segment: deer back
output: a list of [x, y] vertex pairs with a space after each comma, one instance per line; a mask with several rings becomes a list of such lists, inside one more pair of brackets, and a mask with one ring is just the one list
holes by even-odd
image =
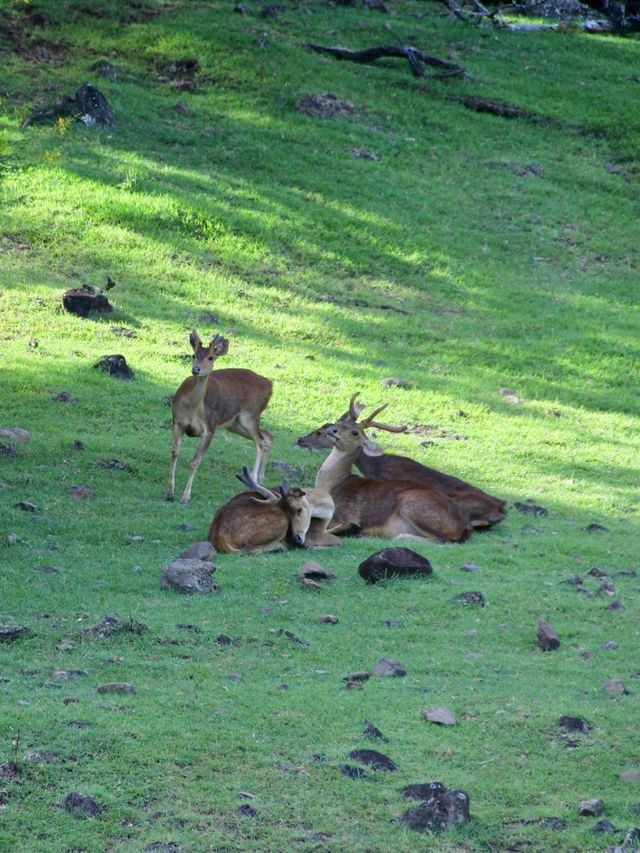
[[214, 370], [209, 376], [204, 401], [204, 409], [209, 422], [222, 425], [234, 419], [239, 413], [245, 411], [258, 417], [270, 401], [273, 385], [270, 380], [248, 369], [236, 368]]
[[208, 540], [220, 551], [225, 552], [256, 548], [284, 540], [289, 529], [289, 520], [286, 514], [278, 504], [267, 504], [257, 492], [244, 492], [237, 495], [217, 510], [210, 526]]

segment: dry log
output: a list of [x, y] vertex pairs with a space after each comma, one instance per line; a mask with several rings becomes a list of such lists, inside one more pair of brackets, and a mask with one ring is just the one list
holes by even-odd
[[327, 47], [309, 43], [307, 47], [315, 52], [328, 54], [333, 56], [337, 59], [361, 63], [371, 63], [382, 57], [405, 58], [409, 63], [412, 73], [417, 77], [425, 76], [423, 64], [429, 65], [442, 69], [449, 75], [466, 76], [465, 69], [455, 64], [430, 55], [411, 46], [395, 45], [378, 46], [358, 51], [354, 51], [339, 47]]

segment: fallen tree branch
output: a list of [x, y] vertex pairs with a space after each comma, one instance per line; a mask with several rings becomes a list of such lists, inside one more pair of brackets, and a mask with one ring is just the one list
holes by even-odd
[[358, 51], [354, 51], [339, 47], [326, 47], [314, 44], [308, 42], [307, 47], [315, 52], [333, 55], [336, 59], [364, 63], [371, 63], [382, 57], [406, 58], [415, 77], [424, 77], [425, 73], [422, 64], [429, 65], [443, 69], [451, 75], [466, 76], [465, 69], [455, 64], [430, 55], [411, 46], [393, 45], [374, 47]]

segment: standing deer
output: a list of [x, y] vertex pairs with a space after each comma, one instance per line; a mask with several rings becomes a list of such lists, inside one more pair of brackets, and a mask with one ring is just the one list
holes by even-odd
[[256, 457], [252, 474], [257, 483], [263, 481], [268, 457], [274, 437], [259, 425], [260, 418], [270, 399], [272, 391], [272, 382], [250, 370], [233, 368], [213, 371], [215, 360], [228, 352], [229, 341], [221, 335], [215, 335], [207, 347], [203, 346], [197, 331], [191, 331], [190, 340], [193, 351], [192, 375], [181, 384], [173, 398], [173, 439], [170, 470], [166, 500], [174, 500], [176, 466], [183, 436], [200, 437], [200, 442], [190, 465], [190, 471], [181, 501], [184, 505], [189, 502], [195, 476], [203, 458], [218, 428], [224, 428], [256, 443]]
[[[439, 489], [466, 511], [474, 528], [489, 528], [506, 517], [506, 501], [490, 495], [479, 488], [460, 479], [424, 465], [408, 457], [384, 453], [377, 456], [370, 456], [361, 448], [355, 460], [356, 467], [367, 477], [382, 480], [409, 480]], [[296, 442], [298, 446], [310, 449], [329, 449], [334, 446], [326, 431], [332, 424], [326, 423], [317, 429], [299, 438]], [[364, 405], [355, 402], [357, 395], [353, 395], [348, 412], [341, 416], [338, 423], [355, 422]]]
[[335, 511], [328, 532], [337, 533], [357, 529], [360, 534], [393, 538], [411, 536], [421, 537], [440, 542], [464, 541], [472, 531], [467, 514], [446, 495], [438, 489], [405, 479], [380, 480], [352, 475], [351, 468], [361, 449], [368, 456], [382, 456], [382, 449], [366, 437], [365, 429], [371, 427], [394, 432], [403, 431], [405, 427], [395, 427], [376, 422], [373, 418], [386, 408], [386, 404], [378, 408], [365, 421], [357, 422], [359, 411], [354, 410], [354, 396], [351, 402], [349, 420], [328, 427], [326, 432], [332, 444], [331, 452], [319, 470], [316, 479], [316, 487], [330, 492], [335, 504]]
[[243, 465], [243, 473], [235, 476], [251, 490], [238, 494], [217, 510], [210, 527], [208, 539], [218, 551], [225, 553], [239, 552], [246, 553], [256, 553], [285, 550], [289, 545], [302, 546], [311, 521], [311, 510], [304, 491], [298, 488], [290, 489], [285, 480], [279, 488], [271, 490], [255, 482], [247, 467]]

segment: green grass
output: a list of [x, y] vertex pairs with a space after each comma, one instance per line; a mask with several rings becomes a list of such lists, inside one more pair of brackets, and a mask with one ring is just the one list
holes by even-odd
[[[638, 577], [613, 577], [624, 611], [612, 612], [591, 567], [612, 573], [638, 568], [638, 180], [637, 39], [467, 28], [434, 4], [396, 0], [391, 16], [312, 1], [287, 4], [275, 19], [259, 16], [261, 4], [248, 0], [246, 15], [233, 14], [233, 2], [37, 2], [49, 21], [43, 30], [26, 25], [33, 3], [6, 2], [0, 10], [0, 426], [22, 426], [33, 436], [13, 457], [1, 457], [0, 623], [29, 625], [32, 633], [0, 648], [0, 762], [17, 761], [20, 777], [0, 786], [0, 848], [15, 851], [135, 851], [165, 841], [185, 850], [489, 851], [530, 840], [532, 850], [600, 851], [638, 823], [639, 782], [620, 782], [619, 773], [638, 768]], [[383, 446], [470, 480], [511, 502], [530, 498], [549, 509], [547, 519], [511, 513], [500, 526], [459, 546], [416, 545], [435, 565], [432, 579], [366, 587], [357, 575], [358, 563], [387, 542], [351, 539], [331, 551], [217, 559], [218, 597], [186, 598], [160, 590], [161, 567], [192, 542], [205, 538], [215, 508], [238, 491], [234, 473], [253, 460], [252, 444], [228, 433], [217, 435], [200, 470], [189, 507], [164, 502], [171, 439], [169, 398], [188, 372], [188, 331], [229, 336], [225, 366], [248, 366], [276, 381], [263, 424], [277, 436], [271, 458], [298, 466], [302, 483], [312, 484], [322, 457], [293, 447], [296, 437], [342, 412], [355, 390], [371, 406], [389, 401], [388, 421], [433, 425], [433, 435], [384, 435]], [[466, 828], [435, 837], [418, 837], [394, 821], [406, 808], [402, 786], [435, 779], [469, 792], [473, 819]], [[415, 81], [400, 60], [360, 66], [309, 53], [306, 42], [357, 48], [392, 42], [410, 44], [466, 67], [467, 79]], [[73, 92], [85, 79], [99, 86], [116, 110], [114, 132], [74, 124], [19, 126], [34, 109]], [[361, 734], [367, 717], [390, 738], [381, 748], [398, 764], [399, 772], [353, 782], [338, 771], [352, 749], [373, 746]], [[114, 278], [113, 316], [84, 320], [62, 312], [61, 293], [69, 287], [102, 283]], [[302, 95], [329, 91], [356, 105], [350, 116], [321, 120], [296, 111]], [[466, 110], [459, 99], [467, 94], [505, 101], [537, 114], [537, 120], [507, 120]], [[407, 666], [405, 679], [372, 678], [361, 690], [346, 690], [343, 675], [373, 666], [385, 654]], [[187, 55], [201, 61], [196, 92], [175, 92], [163, 71], [172, 60]], [[578, 801], [599, 795], [619, 833], [604, 838], [588, 831], [594, 820], [578, 817]], [[309, 555], [339, 575], [317, 595], [300, 588], [296, 573]], [[148, 630], [101, 640], [83, 632], [111, 613], [146, 624]], [[60, 805], [72, 789], [93, 795], [105, 808], [96, 821], [75, 820]], [[102, 355], [122, 351], [137, 376], [122, 383], [92, 369]], [[585, 716], [595, 727], [571, 749], [556, 724], [561, 713]], [[561, 648], [545, 656], [536, 646], [535, 626], [542, 615], [560, 632]], [[460, 723], [450, 730], [427, 724], [422, 713], [433, 704], [450, 707]], [[450, 603], [455, 594], [481, 589], [489, 605], [479, 611]], [[102, 57], [119, 67], [120, 79], [107, 82], [87, 69]], [[97, 686], [110, 681], [134, 683], [134, 696], [100, 695]], [[186, 439], [177, 472], [180, 493], [195, 442]], [[601, 688], [611, 678], [622, 678], [631, 694], [609, 697]], [[532, 821], [551, 815], [568, 821], [562, 832]], [[593, 598], [560, 581], [581, 574]], [[133, 472], [106, 471], [98, 462], [118, 458]], [[235, 813], [249, 791], [256, 819]], [[68, 494], [79, 483], [95, 492], [84, 502]], [[409, 389], [383, 387], [390, 375], [407, 380]], [[65, 682], [53, 674], [62, 669], [86, 672]], [[408, 314], [359, 306], [356, 302], [399, 307]], [[58, 754], [48, 765], [32, 757], [46, 749]], [[460, 572], [464, 560], [482, 566], [479, 575]], [[377, 160], [356, 159], [353, 148], [376, 152]], [[64, 390], [78, 399], [75, 405], [53, 401]], [[506, 387], [522, 398], [514, 406], [499, 392]], [[338, 626], [320, 624], [324, 612], [338, 615]], [[21, 500], [37, 504], [35, 515], [16, 508]], [[219, 324], [198, 322], [204, 311], [219, 316]], [[222, 632], [235, 639], [229, 648], [215, 642]], [[122, 325], [136, 333], [131, 339], [113, 334]], [[608, 530], [588, 535], [594, 521]]]

